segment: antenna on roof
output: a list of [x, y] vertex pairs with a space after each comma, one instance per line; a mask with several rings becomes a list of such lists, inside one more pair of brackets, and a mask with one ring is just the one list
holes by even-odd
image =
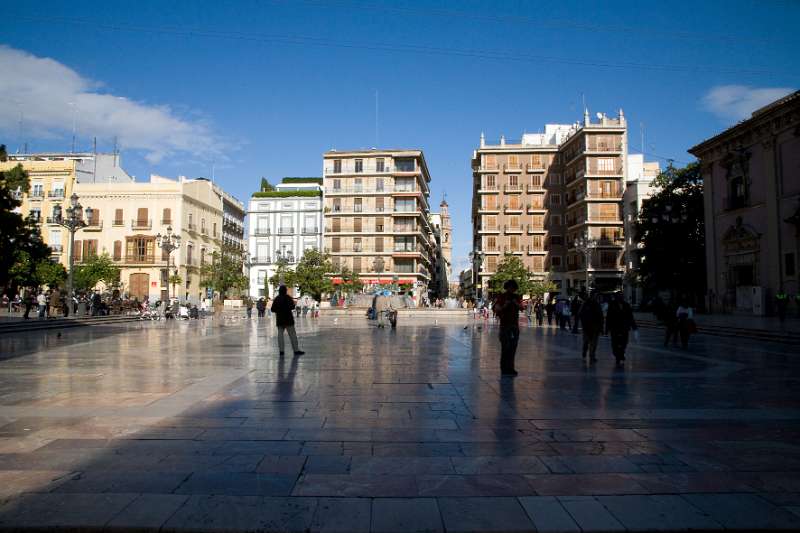
[[379, 139], [379, 92], [376, 88], [375, 93], [375, 145], [376, 147], [380, 146]]

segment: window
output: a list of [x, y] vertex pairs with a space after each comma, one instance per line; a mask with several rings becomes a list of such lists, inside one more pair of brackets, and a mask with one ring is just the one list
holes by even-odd
[[730, 180], [728, 186], [729, 197], [728, 198], [728, 209], [736, 209], [747, 205], [747, 190], [744, 177], [740, 176]]
[[534, 168], [542, 168], [543, 165], [542, 158], [541, 154], [532, 154], [531, 157], [531, 166]]
[[339, 198], [334, 198], [333, 201], [333, 212], [341, 212], [342, 210], [341, 199]]
[[614, 164], [615, 160], [612, 158], [597, 158], [597, 168], [599, 172], [606, 173], [610, 173], [614, 171]]
[[120, 261], [122, 258], [122, 241], [118, 240], [114, 241], [113, 248], [113, 260], [116, 261]]
[[382, 197], [376, 197], [375, 200], [375, 211], [378, 212], [384, 212], [384, 198]]
[[509, 226], [511, 229], [515, 229], [520, 228], [520, 218], [518, 215], [514, 215], [509, 217]]
[[486, 260], [487, 267], [486, 265], [486, 267], [488, 272], [495, 272], [497, 267], [497, 256], [488, 256]]
[[113, 224], [117, 226], [123, 225], [125, 223], [123, 222], [124, 218], [123, 209], [115, 209], [115, 214]]
[[356, 274], [361, 272], [361, 256], [357, 256], [353, 258], [353, 270]]
[[485, 229], [492, 230], [497, 230], [497, 216], [495, 215], [492, 215], [484, 217], [485, 223], [486, 221], [485, 228]]
[[531, 208], [536, 209], [542, 209], [543, 207], [543, 200], [544, 196], [541, 194], [536, 194], [531, 197]]
[[540, 256], [534, 256], [532, 259], [532, 270], [536, 272], [543, 272], [544, 257]]
[[75, 240], [73, 246], [72, 253], [74, 261], [79, 262], [81, 261], [81, 259], [82, 241], [78, 240]]
[[560, 226], [562, 223], [562, 219], [561, 215], [551, 215], [551, 224], [554, 226]]
[[376, 191], [379, 192], [383, 192], [384, 190], [384, 178], [376, 178]]
[[334, 179], [333, 182], [333, 190], [336, 191], [340, 191], [341, 189], [341, 179]]
[[378, 237], [376, 238], [375, 239], [375, 247], [374, 251], [377, 252], [382, 252], [385, 250], [384, 249], [383, 245], [384, 241], [383, 237]]
[[384, 232], [384, 222], [383, 217], [377, 217], [375, 220], [375, 231], [378, 232]]
[[363, 191], [363, 179], [361, 178], [355, 178], [354, 183], [354, 192], [359, 192], [359, 193]]
[[549, 200], [550, 198], [550, 205], [553, 206], [557, 206], [561, 205], [561, 195], [559, 194], [551, 194]]
[[191, 265], [193, 262], [193, 245], [191, 244], [187, 244], [187, 264]]
[[509, 243], [511, 252], [512, 251], [519, 251], [520, 247], [519, 235], [513, 235], [509, 237]]
[[334, 168], [333, 172], [338, 174], [342, 172], [342, 163], [341, 159], [335, 159], [333, 162]]
[[30, 196], [33, 197], [40, 197], [44, 196], [44, 192], [43, 185], [41, 182], [34, 182], [31, 188], [31, 192]]
[[540, 188], [541, 186], [541, 175], [537, 174], [531, 176], [532, 187], [536, 188]]
[[616, 204], [599, 204], [598, 208], [599, 216], [599, 220], [616, 220], [618, 215], [618, 209]]
[[497, 241], [496, 236], [487, 236], [486, 239], [486, 250], [489, 251], [497, 251]]
[[[171, 209], [169, 208], [164, 208], [162, 214], [162, 222], [161, 220], [162, 225], [169, 225], [172, 223], [171, 216]], [[120, 210], [116, 210], [120, 212], [122, 211]]]
[[560, 256], [553, 256], [550, 258], [551, 264], [554, 267], [560, 267], [562, 264], [562, 257]]
[[86, 222], [91, 226], [99, 226], [100, 222], [100, 210], [96, 208], [93, 208], [91, 212], [91, 218]]
[[493, 210], [497, 209], [498, 205], [498, 197], [495, 195], [483, 196], [483, 206], [485, 210]]
[[341, 250], [341, 239], [338, 237], [333, 237], [331, 243], [332, 241], [332, 252], [340, 252]]
[[400, 192], [410, 192], [415, 190], [415, 180], [407, 178], [399, 178], [395, 180], [395, 185], [394, 190]]
[[399, 198], [395, 200], [395, 212], [412, 212], [416, 210], [416, 202], [414, 198]]
[[94, 239], [90, 240], [83, 240], [83, 253], [84, 259], [88, 259], [90, 257], [97, 255], [98, 247], [98, 240]]
[[497, 186], [496, 183], [496, 175], [486, 175], [484, 176], [485, 182], [485, 188], [489, 190], [495, 190]]
[[355, 173], [359, 173], [363, 172], [363, 159], [355, 159]]
[[518, 195], [514, 195], [509, 198], [509, 208], [514, 210], [518, 210], [522, 209], [521, 204], [520, 196]]
[[353, 222], [353, 227], [354, 232], [362, 232], [362, 218], [360, 217], [354, 217]]
[[376, 172], [383, 172], [385, 171], [384, 164], [384, 160], [383, 158], [380, 158], [376, 159]]
[[137, 210], [137, 214], [136, 225], [139, 227], [148, 226], [148, 208], [140, 208]]
[[600, 268], [615, 268], [617, 265], [617, 253], [610, 251], [600, 251]]
[[362, 202], [362, 198], [354, 198], [354, 212], [358, 212], [358, 213], [362, 212], [363, 207]]
[[796, 274], [795, 253], [786, 253], [784, 256], [784, 274], [788, 277], [794, 277]]
[[559, 235], [551, 235], [549, 238], [549, 243], [554, 246], [559, 245], [557, 246], [563, 245], [563, 236]]
[[507, 160], [508, 164], [508, 167], [514, 169], [519, 168], [519, 159], [518, 155], [509, 155]]
[[531, 250], [534, 251], [542, 251], [543, 249], [543, 239], [541, 235], [534, 235], [532, 236], [531, 245]]
[[541, 215], [533, 215], [531, 218], [531, 225], [532, 229], [543, 229], [543, 223], [544, 217]]
[[412, 236], [396, 236], [395, 239], [394, 250], [404, 252], [410, 252], [415, 250], [415, 238]]
[[201, 218], [201, 233], [205, 234], [206, 232], [206, 223], [204, 218]]
[[395, 263], [394, 271], [400, 273], [414, 273], [414, 266], [413, 261], [405, 260], [396, 260]]
[[38, 208], [31, 208], [29, 212], [29, 215], [31, 219], [37, 222], [41, 221], [41, 210]]
[[497, 168], [497, 163], [495, 154], [483, 154], [483, 168], [493, 170]]
[[549, 178], [549, 184], [552, 185], [560, 185], [561, 183], [561, 178], [560, 174], [550, 174], [548, 180]]
[[154, 254], [155, 250], [155, 238], [146, 236], [135, 236], [126, 238], [126, 262], [135, 263], [153, 263], [155, 258]]
[[510, 188], [517, 188], [519, 184], [519, 176], [515, 174], [508, 176], [509, 184]]
[[217, 224], [218, 223], [214, 222], [212, 228], [212, 234], [215, 238], [217, 235]]

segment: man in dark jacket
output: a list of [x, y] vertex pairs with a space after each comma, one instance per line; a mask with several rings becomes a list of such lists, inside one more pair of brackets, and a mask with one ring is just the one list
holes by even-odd
[[512, 279], [505, 282], [503, 287], [505, 292], [496, 298], [493, 310], [499, 319], [500, 325], [501, 358], [500, 363], [502, 375], [514, 377], [518, 374], [515, 368], [515, 355], [520, 335], [519, 324], [519, 313], [521, 306], [521, 297], [517, 295], [518, 285], [516, 281]]
[[621, 292], [617, 292], [608, 307], [606, 319], [606, 334], [610, 334], [611, 339], [612, 351], [618, 364], [625, 360], [625, 353], [629, 338], [629, 331], [637, 329], [631, 306], [625, 301]]
[[294, 325], [295, 323], [292, 311], [296, 308], [293, 298], [288, 295], [287, 286], [281, 285], [271, 307], [271, 311], [276, 315], [276, 324], [278, 331], [278, 337], [279, 351], [280, 355], [284, 355], [285, 344], [284, 335], [284, 331], [288, 332], [295, 357], [306, 353], [299, 350], [298, 341]]
[[602, 308], [596, 293], [592, 293], [583, 303], [580, 310], [579, 315], [576, 319], [581, 321], [581, 326], [583, 329], [583, 337], [582, 358], [586, 358], [588, 353], [591, 362], [596, 362], [596, 351], [599, 337], [603, 329], [603, 313]]

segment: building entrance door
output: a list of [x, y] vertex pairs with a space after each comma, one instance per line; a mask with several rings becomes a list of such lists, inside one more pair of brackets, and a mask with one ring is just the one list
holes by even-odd
[[135, 273], [130, 275], [129, 282], [129, 288], [130, 296], [134, 298], [138, 298], [139, 301], [142, 301], [149, 296], [149, 274], [145, 273]]

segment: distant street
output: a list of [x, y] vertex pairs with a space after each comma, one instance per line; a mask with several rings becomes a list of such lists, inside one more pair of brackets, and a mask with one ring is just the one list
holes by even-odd
[[361, 317], [297, 319], [303, 356], [278, 358], [272, 320], [227, 319], [223, 325], [213, 321], [125, 323], [32, 334], [0, 339], [0, 527], [123, 527], [173, 530], [360, 531], [544, 531], [759, 528], [800, 528], [800, 395], [800, 360], [793, 345], [698, 335], [687, 351], [662, 347], [661, 331], [644, 329], [640, 343], [631, 345], [624, 368], [615, 368], [607, 338], [602, 338], [596, 365], [584, 365], [579, 356], [579, 336], [551, 329], [523, 328], [517, 362], [519, 377], [499, 379], [499, 346], [495, 326], [469, 320], [406, 319], [397, 330], [373, 328]]

